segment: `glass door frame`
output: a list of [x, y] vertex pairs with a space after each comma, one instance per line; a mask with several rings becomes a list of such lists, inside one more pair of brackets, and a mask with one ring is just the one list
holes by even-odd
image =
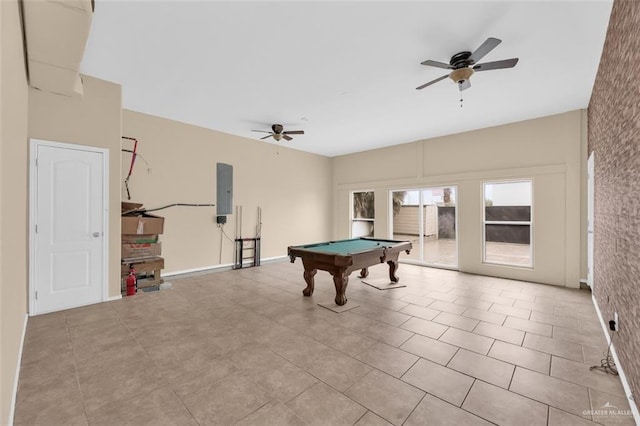
[[[387, 233], [390, 239], [393, 239], [394, 232], [393, 225], [393, 193], [398, 192], [408, 192], [417, 191], [419, 200], [418, 211], [418, 233], [418, 243], [419, 247], [413, 247], [411, 251], [419, 249], [419, 259], [409, 259], [401, 257], [400, 261], [404, 263], [412, 264], [443, 269], [459, 270], [459, 236], [458, 229], [459, 216], [458, 212], [459, 202], [458, 184], [454, 185], [437, 185], [396, 189], [388, 190], [388, 201], [389, 209]], [[429, 263], [425, 261], [425, 254], [424, 245], [425, 241], [424, 230], [424, 190], [443, 189], [445, 188], [452, 188], [455, 192], [455, 242], [456, 246], [455, 251], [455, 265], [450, 265], [438, 263]]]

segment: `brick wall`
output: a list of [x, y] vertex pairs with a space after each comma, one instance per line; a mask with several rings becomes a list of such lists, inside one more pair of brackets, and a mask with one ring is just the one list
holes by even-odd
[[589, 152], [595, 151], [594, 295], [606, 320], [612, 319], [615, 310], [619, 314], [620, 332], [615, 338], [614, 344], [638, 405], [640, 398], [640, 78], [640, 1], [630, 0], [615, 0], [602, 57], [588, 110], [588, 136]]

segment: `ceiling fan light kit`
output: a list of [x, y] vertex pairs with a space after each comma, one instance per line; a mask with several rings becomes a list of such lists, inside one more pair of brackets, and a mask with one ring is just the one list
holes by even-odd
[[469, 79], [474, 72], [474, 70], [470, 68], [461, 68], [453, 71], [449, 74], [449, 78], [450, 78], [455, 82], [461, 85], [464, 81], [469, 80]]

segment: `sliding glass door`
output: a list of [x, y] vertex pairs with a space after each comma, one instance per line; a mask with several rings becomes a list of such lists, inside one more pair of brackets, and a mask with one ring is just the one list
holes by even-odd
[[404, 259], [431, 266], [451, 268], [457, 268], [457, 217], [456, 210], [457, 188], [453, 186], [443, 187], [422, 188], [413, 190], [391, 191], [391, 198], [393, 216], [391, 234], [393, 239], [412, 241], [413, 245], [411, 255], [404, 257]]

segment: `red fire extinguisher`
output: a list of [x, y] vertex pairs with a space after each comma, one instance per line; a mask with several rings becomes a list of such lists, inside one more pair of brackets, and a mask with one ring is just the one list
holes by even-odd
[[130, 265], [129, 274], [126, 279], [127, 292], [127, 296], [135, 295], [137, 291], [137, 280], [135, 274], [135, 270], [132, 265], [131, 267]]

